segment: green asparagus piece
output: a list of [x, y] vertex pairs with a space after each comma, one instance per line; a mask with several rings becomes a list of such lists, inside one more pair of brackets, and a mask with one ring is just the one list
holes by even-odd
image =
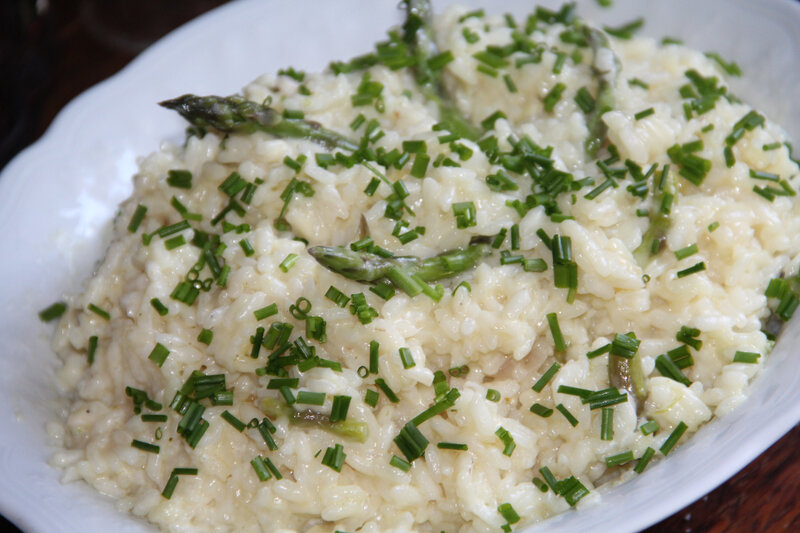
[[329, 415], [309, 410], [297, 411], [291, 407], [282, 403], [276, 399], [267, 397], [261, 400], [261, 410], [270, 418], [288, 417], [292, 425], [321, 429], [345, 438], [365, 443], [369, 433], [367, 423], [350, 419], [335, 422], [331, 422]]
[[464, 138], [477, 141], [481, 135], [481, 131], [468, 121], [449, 97], [445, 88], [441, 75], [441, 70], [432, 69], [428, 61], [438, 53], [434, 35], [432, 22], [433, 16], [430, 0], [405, 0], [407, 17], [403, 26], [404, 40], [409, 46], [416, 60], [415, 64], [412, 70], [421, 92], [426, 99], [435, 103], [439, 109], [440, 121], [447, 130]]
[[603, 31], [584, 24], [582, 30], [586, 39], [593, 51], [592, 70], [598, 81], [598, 88], [595, 108], [587, 118], [587, 127], [589, 135], [585, 143], [585, 149], [588, 155], [595, 157], [596, 153], [606, 142], [607, 128], [602, 119], [603, 114], [615, 108], [615, 87], [620, 68], [620, 61], [611, 48], [608, 37]]
[[477, 262], [491, 253], [490, 245], [483, 243], [476, 243], [463, 248], [449, 250], [430, 258], [424, 259], [413, 256], [404, 256], [385, 258], [367, 251], [354, 251], [344, 246], [316, 246], [308, 249], [309, 253], [322, 265], [332, 271], [354, 280], [364, 282], [377, 282], [386, 278], [392, 268], [399, 267], [410, 275], [416, 274], [423, 281], [430, 282], [454, 276], [474, 267]]
[[263, 131], [280, 138], [297, 138], [306, 139], [319, 143], [329, 149], [338, 148], [353, 151], [359, 147], [357, 143], [336, 132], [322, 127], [319, 123], [302, 119], [284, 118], [281, 113], [266, 105], [249, 101], [238, 95], [225, 97], [213, 96], [199, 96], [188, 94], [170, 100], [162, 101], [159, 105], [176, 111], [193, 125], [197, 127], [216, 130], [225, 133], [251, 134], [257, 131]]
[[655, 188], [652, 206], [650, 210], [650, 226], [643, 236], [641, 244], [632, 252], [639, 266], [644, 267], [652, 256], [658, 253], [666, 241], [666, 235], [671, 224], [671, 219], [668, 212], [677, 194], [677, 185], [673, 174], [666, 165], [660, 174], [660, 182]]
[[611, 354], [609, 358], [608, 370], [610, 385], [627, 391], [635, 402], [637, 413], [641, 411], [642, 407], [642, 403], [646, 400], [648, 393], [646, 385], [646, 381], [641, 364], [641, 358], [637, 353], [630, 359]]

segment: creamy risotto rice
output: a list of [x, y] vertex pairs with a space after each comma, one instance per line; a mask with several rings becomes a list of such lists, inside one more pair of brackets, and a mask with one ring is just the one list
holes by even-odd
[[[742, 403], [771, 346], [767, 330], [791, 313], [793, 288], [780, 278], [800, 252], [800, 221], [794, 195], [796, 169], [782, 129], [727, 92], [725, 77], [735, 66], [677, 44], [628, 36], [630, 28], [610, 29], [611, 38], [586, 25], [566, 9], [515, 21], [454, 6], [434, 21], [437, 49], [422, 60], [438, 87], [432, 98], [413, 50], [425, 51], [424, 43], [404, 39], [402, 28], [369, 59], [335, 65], [327, 72], [266, 74], [243, 89], [244, 98], [286, 123], [336, 132], [326, 141], [274, 130], [226, 132], [224, 126], [195, 122], [184, 143], [169, 143], [140, 161], [133, 194], [120, 208], [108, 252], [81, 294], [70, 296], [53, 343], [63, 362], [59, 380], [70, 400], [56, 435], [65, 448], [52, 459], [68, 481], [81, 479], [165, 531], [496, 531], [523, 526], [599, 499], [597, 486], [636, 476], [707, 422]], [[477, 135], [460, 134], [442, 116], [451, 100]]]

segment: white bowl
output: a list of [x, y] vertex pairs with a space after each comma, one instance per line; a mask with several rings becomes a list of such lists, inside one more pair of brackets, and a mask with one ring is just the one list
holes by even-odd
[[[152, 526], [116, 510], [114, 504], [82, 483], [60, 484], [60, 473], [46, 464], [53, 450], [44, 429], [63, 403], [54, 390], [53, 378], [57, 360], [49, 345], [52, 327], [40, 324], [36, 312], [62, 297], [62, 293], [76, 291], [102, 255], [117, 204], [129, 194], [137, 157], [156, 150], [161, 139], [180, 139], [185, 125], [174, 113], [159, 108], [155, 102], [187, 92], [227, 94], [234, 92], [261, 73], [290, 65], [307, 70], [323, 69], [331, 59], [346, 59], [369, 50], [401, 16], [393, 2], [239, 0], [195, 20], [156, 43], [120, 73], [79, 96], [61, 112], [44, 137], [10, 163], [0, 177], [0, 246], [4, 259], [0, 263], [0, 449], [0, 511], [28, 533], [88, 532], [152, 532]], [[800, 359], [794, 347], [800, 339], [800, 324], [796, 320], [785, 329], [763, 372], [754, 382], [750, 399], [735, 412], [702, 428], [691, 440], [631, 482], [602, 493], [601, 503], [563, 514], [529, 531], [561, 532], [587, 530], [634, 531], [653, 524], [710, 491], [755, 458], [800, 420]], [[800, 141], [800, 104], [794, 97], [800, 74], [793, 62], [800, 54], [800, 4], [787, 0], [758, 1], [748, 0], [615, 0], [612, 10], [600, 8], [595, 1], [582, 1], [578, 11], [588, 19], [616, 25], [644, 14], [648, 21], [642, 33], [656, 37], [675, 36], [694, 47], [738, 61], [753, 84], [735, 80], [732, 91], [783, 125], [793, 138]], [[533, 8], [530, 0], [505, 0], [502, 8], [520, 16]]]

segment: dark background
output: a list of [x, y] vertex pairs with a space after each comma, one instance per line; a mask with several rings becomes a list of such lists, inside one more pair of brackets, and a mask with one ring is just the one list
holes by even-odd
[[[177, 26], [224, 2], [220, 0], [139, 0], [135, 2], [119, 2], [110, 0], [0, 0], [0, 169], [17, 153], [40, 137], [62, 107], [81, 92], [117, 72], [147, 46]], [[681, 511], [648, 529], [646, 533], [759, 532], [800, 529], [800, 455], [794, 453], [800, 445], [799, 425], [727, 483]], [[13, 533], [19, 531], [0, 517], [0, 531]]]

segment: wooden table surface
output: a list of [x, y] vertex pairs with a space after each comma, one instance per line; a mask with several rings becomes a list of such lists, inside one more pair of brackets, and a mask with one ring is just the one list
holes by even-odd
[[[0, 12], [0, 95], [7, 103], [0, 108], [0, 168], [15, 154], [40, 136], [60, 109], [81, 92], [118, 71], [146, 46], [178, 25], [223, 2], [219, 0], [145, 0], [114, 2], [99, 0], [52, 0], [45, 2], [30, 0], [1, 0]], [[726, 483], [701, 499], [644, 531], [648, 533], [684, 532], [689, 533], [800, 531], [800, 453], [800, 426], [797, 426], [752, 463]], [[15, 530], [0, 517], [0, 531]], [[37, 5], [48, 5], [45, 11], [37, 12]]]

